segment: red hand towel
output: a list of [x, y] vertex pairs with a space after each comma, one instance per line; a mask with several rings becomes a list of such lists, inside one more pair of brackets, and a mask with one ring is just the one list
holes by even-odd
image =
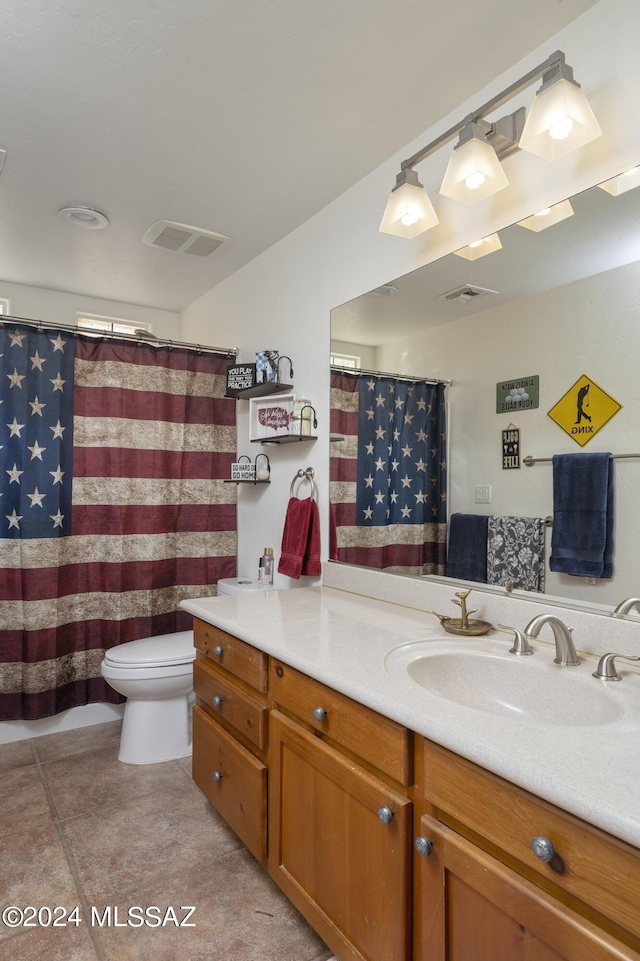
[[316, 503], [310, 498], [300, 500], [297, 498], [291, 497], [288, 503], [283, 534], [280, 557], [277, 571], [298, 580], [302, 571], [303, 561], [309, 537], [311, 514], [311, 505]]
[[303, 560], [301, 574], [309, 576], [320, 576], [321, 572], [320, 553], [320, 522], [318, 505], [315, 500], [311, 500], [310, 518], [308, 532], [308, 536]]

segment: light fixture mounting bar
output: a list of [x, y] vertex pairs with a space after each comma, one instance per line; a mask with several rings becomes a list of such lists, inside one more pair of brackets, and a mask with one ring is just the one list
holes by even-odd
[[471, 122], [478, 122], [487, 114], [500, 107], [535, 81], [554, 68], [561, 69], [565, 62], [565, 54], [558, 50], [536, 67], [461, 120], [425, 147], [401, 163], [401, 169], [412, 168], [420, 163], [442, 146], [454, 138], [464, 126]]

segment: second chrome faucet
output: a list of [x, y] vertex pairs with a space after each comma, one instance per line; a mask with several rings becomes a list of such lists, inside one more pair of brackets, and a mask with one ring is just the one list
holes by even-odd
[[571, 633], [571, 628], [567, 627], [561, 619], [552, 614], [540, 614], [532, 619], [523, 631], [525, 636], [529, 641], [538, 638], [542, 627], [547, 623], [551, 627], [555, 641], [556, 651], [555, 663], [561, 666], [577, 666], [580, 662], [577, 656]]

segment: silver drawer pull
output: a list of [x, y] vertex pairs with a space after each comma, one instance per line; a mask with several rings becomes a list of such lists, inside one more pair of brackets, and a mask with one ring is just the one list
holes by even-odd
[[392, 822], [394, 816], [394, 812], [387, 805], [379, 807], [377, 814], [379, 819], [382, 823], [387, 825]]
[[218, 657], [222, 656], [223, 652], [223, 648], [219, 645], [216, 645], [213, 649], [213, 654]]
[[531, 842], [531, 848], [536, 858], [545, 863], [549, 863], [556, 857], [556, 853], [554, 845], [551, 841], [544, 837], [540, 836], [535, 836]]
[[212, 778], [213, 782], [218, 783], [222, 780], [222, 776], [221, 772], [217, 771], [213, 771]]
[[327, 711], [319, 706], [314, 708], [312, 713], [315, 720], [320, 722], [324, 720], [327, 715]]
[[433, 842], [424, 836], [419, 836], [415, 839], [414, 846], [417, 853], [424, 857], [428, 857], [431, 854], [433, 846]]
[[222, 704], [223, 700], [221, 697], [216, 695], [212, 699], [212, 705], [217, 708], [220, 708], [221, 704]]

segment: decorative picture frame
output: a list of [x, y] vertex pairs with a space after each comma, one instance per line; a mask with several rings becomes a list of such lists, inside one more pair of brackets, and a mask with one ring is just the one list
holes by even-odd
[[293, 393], [286, 394], [273, 394], [268, 397], [250, 398], [250, 440], [265, 440], [289, 435], [293, 415], [295, 398]]

